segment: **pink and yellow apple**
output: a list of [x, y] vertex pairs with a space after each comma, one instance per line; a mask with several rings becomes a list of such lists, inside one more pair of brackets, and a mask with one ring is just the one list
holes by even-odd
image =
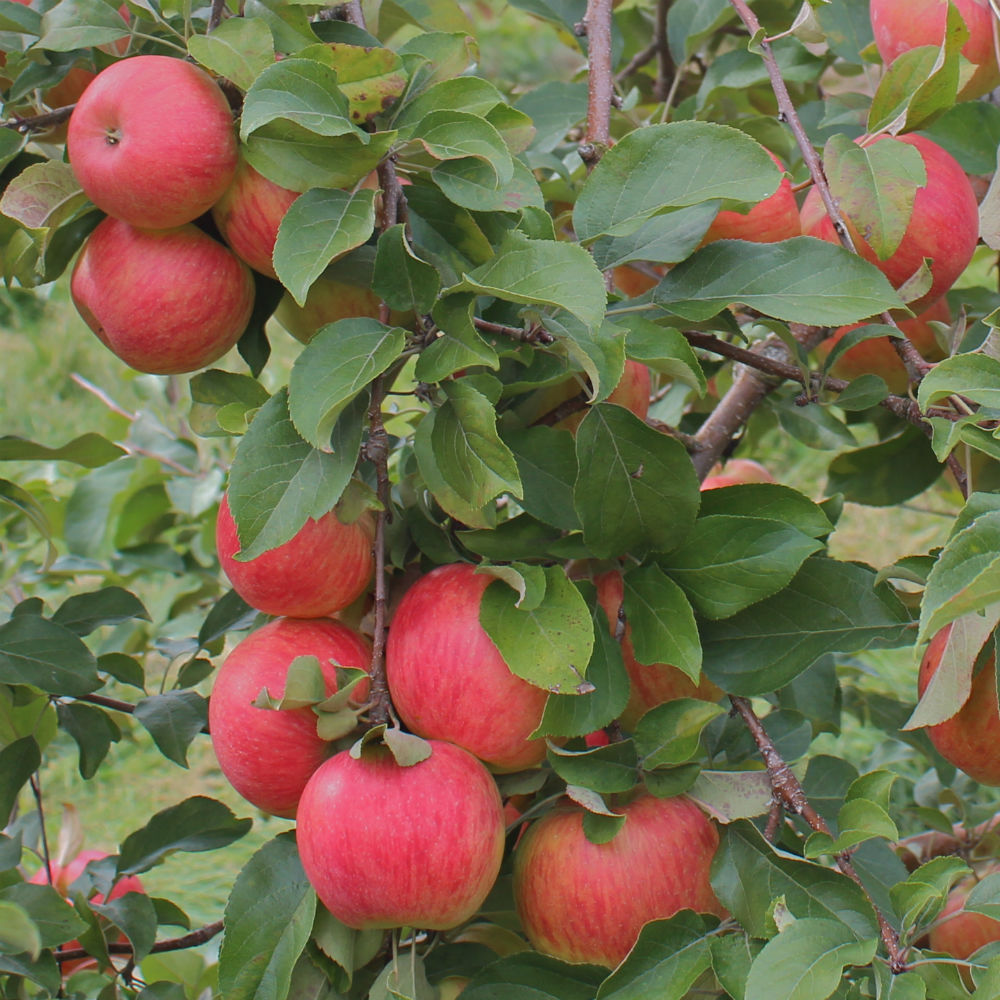
[[101, 341], [125, 363], [142, 372], [165, 374], [190, 372], [207, 366], [225, 354], [244, 332], [254, 305], [254, 285], [250, 271], [231, 251], [191, 224], [163, 230], [138, 229], [114, 218], [105, 218], [88, 237], [77, 260], [71, 279], [71, 295], [79, 313]]
[[685, 908], [722, 916], [724, 912], [711, 887], [708, 873], [720, 840], [716, 829], [695, 803], [685, 797], [661, 799], [642, 792], [617, 811], [627, 817], [616, 837], [604, 844], [594, 844], [584, 836], [582, 807], [561, 804], [530, 826], [514, 853], [514, 897], [523, 928], [535, 949], [568, 962], [598, 964], [614, 969], [633, 947], [644, 923], [668, 917]]
[[232, 113], [222, 91], [205, 71], [182, 59], [156, 55], [144, 55], [120, 60], [101, 72], [80, 98], [70, 118], [67, 146], [71, 166], [87, 196], [103, 211], [136, 227], [165, 230], [190, 222], [213, 206], [227, 188], [237, 167], [237, 147]]
[[399, 766], [386, 747], [368, 745], [357, 760], [344, 750], [322, 764], [309, 781], [301, 797], [297, 815], [297, 841], [305, 873], [326, 908], [345, 925], [359, 929], [407, 926], [431, 930], [448, 929], [464, 922], [479, 909], [497, 878], [503, 854], [504, 834], [503, 808], [497, 786], [488, 771], [469, 752], [444, 741], [430, 740], [431, 756], [412, 766]]
[[512, 771], [533, 766], [545, 758], [545, 739], [528, 739], [540, 722], [548, 693], [513, 674], [478, 620], [484, 591], [496, 579], [488, 574], [477, 574], [472, 564], [456, 563], [437, 567], [410, 587], [400, 603], [390, 626], [386, 655], [386, 670], [390, 693], [399, 716], [413, 732], [425, 738], [447, 740], [467, 749], [496, 771]]
[[739, 458], [731, 458], [722, 465], [716, 465], [700, 486], [702, 491], [736, 485], [752, 483], [773, 483], [774, 479], [770, 472], [758, 462], [752, 460]]
[[220, 504], [216, 528], [216, 545], [222, 569], [238, 594], [251, 606], [268, 614], [299, 618], [310, 618], [330, 616], [347, 607], [362, 594], [370, 581], [374, 570], [373, 542], [374, 522], [367, 511], [352, 523], [341, 522], [335, 509], [317, 519], [309, 519], [290, 541], [249, 560], [241, 561], [235, 558], [240, 549], [240, 543], [228, 500], [225, 494]]
[[[366, 639], [342, 624], [327, 620], [278, 618], [250, 634], [233, 649], [218, 672], [209, 701], [209, 729], [220, 768], [235, 790], [255, 807], [278, 816], [294, 818], [303, 789], [315, 770], [328, 758], [329, 744], [317, 735], [317, 715], [308, 707], [275, 710], [255, 707], [252, 703], [265, 688], [276, 702], [284, 696], [289, 665], [298, 656], [318, 657], [328, 697], [337, 691], [336, 665], [368, 669], [372, 653]], [[367, 681], [355, 688], [357, 703], [363, 702], [367, 692]]]
[[[299, 306], [289, 294], [285, 294], [274, 313], [274, 318], [294, 337], [303, 343], [308, 343], [319, 329], [325, 325], [343, 319], [360, 317], [379, 318], [380, 299], [370, 288], [351, 284], [332, 278], [320, 276], [310, 289], [303, 306]], [[401, 318], [397, 315], [391, 317], [391, 322], [397, 322]]]

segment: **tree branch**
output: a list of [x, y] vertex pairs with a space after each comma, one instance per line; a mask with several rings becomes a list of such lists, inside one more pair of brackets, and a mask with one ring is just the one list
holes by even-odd
[[22, 134], [27, 134], [34, 131], [41, 131], [63, 123], [69, 119], [76, 104], [72, 104], [39, 115], [28, 117], [15, 117], [1, 123], [3, 128], [12, 129]]
[[[131, 703], [96, 694], [87, 694], [76, 696], [74, 700], [89, 703], [113, 710], [129, 714], [134, 714], [136, 706]], [[199, 731], [209, 736], [210, 732], [207, 722]]]
[[587, 126], [584, 142], [579, 146], [579, 154], [589, 169], [593, 168], [610, 145], [610, 116], [614, 98], [611, 39], [612, 0], [588, 0], [587, 11], [581, 28], [588, 38], [588, 103]]
[[[202, 945], [217, 936], [224, 928], [224, 922], [219, 920], [176, 938], [155, 942], [151, 949], [152, 953], [159, 953], [186, 949]], [[55, 957], [59, 962], [90, 957], [89, 953], [82, 948], [56, 950]], [[133, 955], [133, 946], [128, 942], [116, 942], [107, 943], [108, 953], [114, 955]]]

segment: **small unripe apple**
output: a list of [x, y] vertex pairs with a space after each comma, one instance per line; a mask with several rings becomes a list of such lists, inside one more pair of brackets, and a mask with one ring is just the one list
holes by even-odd
[[514, 897], [524, 930], [535, 949], [568, 962], [618, 966], [633, 946], [644, 923], [669, 917], [684, 908], [720, 915], [724, 912], [709, 883], [710, 867], [720, 841], [713, 824], [690, 799], [683, 797], [660, 799], [643, 792], [616, 811], [626, 816], [624, 825], [614, 838], [605, 844], [592, 844], [583, 833], [583, 808], [562, 804], [531, 825], [514, 852]]
[[541, 720], [548, 693], [513, 674], [478, 620], [484, 591], [496, 579], [488, 574], [477, 574], [472, 564], [458, 563], [438, 567], [411, 586], [400, 603], [390, 627], [386, 653], [386, 673], [391, 696], [399, 716], [413, 732], [428, 739], [444, 739], [462, 746], [497, 771], [512, 771], [532, 766], [545, 758], [545, 739], [528, 739]]
[[289, 541], [250, 560], [240, 561], [235, 558], [241, 547], [226, 494], [220, 504], [216, 528], [216, 545], [222, 569], [238, 594], [251, 606], [268, 614], [302, 618], [328, 617], [352, 604], [367, 587], [374, 571], [373, 541], [374, 524], [370, 514], [365, 511], [355, 522], [344, 524], [334, 509], [318, 519], [309, 519]]
[[67, 146], [71, 166], [87, 196], [103, 211], [136, 227], [166, 229], [189, 223], [213, 206], [228, 186], [237, 166], [237, 147], [232, 113], [222, 92], [207, 72], [181, 59], [157, 55], [144, 55], [120, 60], [101, 72], [80, 98], [70, 118]]
[[86, 323], [112, 352], [136, 370], [160, 375], [195, 371], [212, 363], [233, 347], [245, 330], [254, 304], [254, 283], [249, 269], [227, 248], [191, 224], [163, 230], [138, 229], [114, 218], [103, 219], [86, 241], [74, 267], [70, 285], [73, 301]]
[[[919, 46], [941, 46], [945, 34], [948, 0], [870, 0], [869, 12], [876, 45], [886, 67], [904, 52]], [[976, 67], [975, 72], [958, 93], [958, 100], [968, 100], [984, 95], [1000, 84], [1000, 71], [993, 45], [993, 15], [988, 0], [951, 0], [970, 31], [960, 53]]]
[[[218, 672], [209, 701], [209, 725], [213, 747], [222, 772], [240, 795], [262, 811], [289, 818], [294, 817], [301, 793], [310, 777], [328, 756], [329, 746], [317, 733], [317, 716], [310, 707], [279, 709], [258, 708], [252, 704], [264, 688], [276, 702], [284, 696], [289, 665], [297, 656], [315, 656], [319, 661], [328, 697], [337, 691], [336, 665], [368, 670], [372, 653], [366, 639], [342, 624], [327, 620], [278, 618], [250, 634], [233, 649]], [[357, 693], [356, 701], [363, 702], [367, 689], [367, 680]]]
[[297, 841], [305, 873], [325, 906], [342, 924], [359, 929], [407, 926], [430, 930], [450, 929], [470, 918], [480, 907], [496, 880], [503, 854], [504, 834], [503, 809], [497, 786], [488, 771], [469, 752], [444, 741], [431, 740], [431, 755], [413, 766], [400, 766], [386, 747], [368, 745], [357, 760], [346, 750], [327, 760], [313, 775], [302, 794], [297, 815]]
[[[966, 175], [956, 160], [933, 141], [915, 133], [897, 137], [882, 135], [873, 141], [900, 143], [915, 147], [923, 158], [926, 169], [926, 184], [917, 190], [910, 218], [899, 246], [886, 260], [880, 260], [850, 219], [846, 219], [853, 240], [860, 254], [878, 268], [898, 290], [921, 269], [925, 258], [931, 260], [932, 285], [926, 293], [907, 304], [914, 313], [922, 312], [948, 291], [970, 262], [978, 240], [979, 214], [974, 192]], [[807, 196], [802, 208], [802, 232], [834, 243], [840, 242], [817, 191], [814, 187]]]
[[[720, 211], [704, 236], [701, 246], [723, 239], [736, 239], [759, 243], [771, 243], [801, 235], [802, 231], [799, 210], [789, 178], [783, 177], [777, 189], [773, 194], [754, 205], [748, 212], [742, 213], [731, 210]], [[781, 161], [768, 150], [768, 154], [781, 171], [785, 169]]]
[[[975, 780], [987, 785], [1000, 786], [1000, 717], [998, 709], [994, 661], [991, 655], [980, 671], [973, 676], [970, 693], [965, 703], [955, 715], [938, 724], [927, 727], [927, 735], [939, 753], [947, 760]], [[918, 695], [922, 697], [939, 667], [952, 628], [949, 624], [939, 631], [932, 639], [921, 661], [918, 676]]]

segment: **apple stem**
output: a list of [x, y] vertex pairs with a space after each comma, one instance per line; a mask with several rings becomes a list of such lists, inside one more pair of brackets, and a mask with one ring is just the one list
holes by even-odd
[[589, 0], [583, 22], [576, 27], [577, 34], [586, 35], [588, 42], [588, 103], [587, 126], [584, 140], [578, 148], [578, 153], [590, 172], [611, 145], [610, 126], [611, 109], [615, 101], [611, 42], [612, 0]]
[[[774, 817], [777, 810], [786, 809], [798, 815], [815, 831], [832, 835], [826, 822], [811, 804], [795, 774], [781, 756], [748, 699], [730, 695], [730, 700], [735, 711], [742, 717], [756, 744], [767, 769], [774, 801], [768, 823], [769, 830], [773, 821], [776, 836], [779, 820]], [[835, 862], [839, 870], [859, 886], [875, 912], [893, 973], [901, 973], [907, 969], [905, 949], [901, 948], [898, 934], [875, 903], [850, 860], [850, 853], [845, 851], [835, 855]]]

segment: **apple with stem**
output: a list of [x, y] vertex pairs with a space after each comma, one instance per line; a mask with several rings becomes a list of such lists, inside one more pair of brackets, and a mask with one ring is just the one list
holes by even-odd
[[[258, 708], [253, 703], [265, 688], [275, 702], [284, 697], [289, 666], [299, 656], [314, 656], [319, 660], [327, 698], [338, 690], [336, 665], [368, 670], [372, 654], [367, 640], [344, 625], [329, 620], [278, 618], [247, 636], [233, 649], [218, 672], [209, 701], [209, 730], [220, 768], [234, 789], [249, 802], [265, 812], [288, 818], [295, 817], [298, 802], [307, 781], [328, 756], [329, 744], [317, 734], [317, 714], [308, 706], [276, 709]], [[351, 693], [357, 703], [363, 702], [368, 686], [365, 680]]]
[[298, 805], [296, 837], [305, 873], [325, 906], [342, 924], [359, 929], [407, 926], [427, 930], [444, 930], [462, 923], [477, 912], [496, 880], [503, 854], [504, 834], [503, 806], [496, 784], [486, 768], [467, 751], [444, 741], [430, 740], [430, 756], [410, 766], [401, 766], [386, 746], [367, 744], [355, 758], [350, 751], [342, 751], [321, 765], [308, 782]]
[[151, 229], [167, 229], [189, 223], [212, 207], [227, 189], [237, 167], [237, 146], [232, 113], [220, 88], [204, 70], [181, 59], [157, 55], [144, 55], [120, 60], [99, 73], [80, 98], [70, 118], [67, 141], [68, 159], [87, 196], [103, 211], [134, 226]]
[[724, 915], [709, 882], [710, 867], [720, 841], [716, 829], [693, 801], [685, 797], [659, 799], [643, 791], [615, 811], [627, 817], [621, 830], [608, 843], [594, 844], [586, 838], [583, 826], [584, 809], [574, 804], [560, 805], [531, 825], [514, 852], [514, 897], [524, 930], [535, 949], [565, 961], [616, 967], [633, 947], [644, 923], [669, 917], [683, 909]]
[[247, 327], [254, 303], [254, 283], [249, 269], [227, 248], [191, 224], [160, 230], [140, 229], [114, 218], [105, 218], [87, 238], [71, 276], [71, 295], [79, 313], [101, 341], [118, 357], [137, 371], [159, 374], [189, 373], [211, 364], [233, 347]]
[[[1000, 756], [996, 749], [1000, 742], [1000, 713], [998, 709], [996, 681], [993, 656], [989, 656], [979, 671], [973, 675], [969, 697], [956, 714], [940, 723], [927, 727], [927, 735], [936, 749], [944, 758], [979, 783], [1000, 787]], [[935, 634], [922, 657], [918, 674], [918, 696], [922, 697], [941, 663], [951, 629], [949, 624]]]
[[317, 519], [310, 518], [290, 540], [249, 560], [238, 560], [237, 555], [241, 546], [227, 494], [221, 499], [216, 526], [216, 544], [221, 566], [236, 592], [251, 606], [268, 614], [299, 618], [328, 617], [352, 604], [366, 590], [374, 571], [374, 521], [367, 510], [351, 524], [341, 521], [335, 509]]
[[472, 564], [456, 563], [437, 567], [411, 586], [400, 602], [390, 626], [386, 650], [386, 677], [396, 711], [411, 731], [425, 738], [447, 740], [462, 746], [497, 771], [513, 771], [539, 764], [546, 754], [545, 739], [529, 738], [540, 722], [548, 693], [512, 673], [478, 619], [484, 591], [496, 578], [476, 572]]

